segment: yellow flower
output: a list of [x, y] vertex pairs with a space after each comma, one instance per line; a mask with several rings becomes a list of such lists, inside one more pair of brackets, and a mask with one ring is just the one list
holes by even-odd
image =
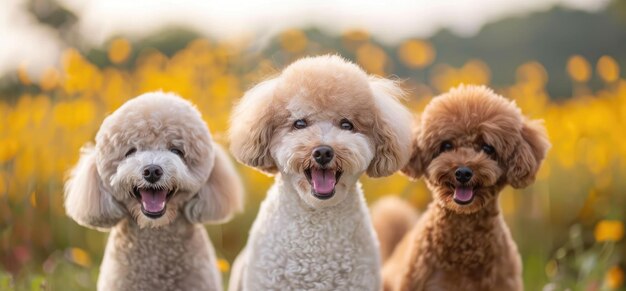
[[604, 55], [598, 60], [596, 69], [600, 77], [607, 83], [616, 81], [619, 77], [619, 66], [615, 59], [609, 56]]
[[219, 270], [223, 273], [228, 272], [230, 268], [230, 265], [228, 261], [222, 258], [218, 258], [216, 263]]
[[435, 51], [433, 47], [430, 42], [419, 40], [410, 40], [405, 42], [399, 47], [398, 51], [398, 55], [400, 59], [407, 67], [412, 68], [423, 68], [429, 65], [434, 61], [435, 57]]
[[567, 71], [570, 76], [574, 81], [581, 82], [587, 82], [590, 78], [591, 72], [590, 65], [585, 58], [579, 55], [574, 55], [568, 60], [567, 65]]
[[112, 63], [118, 64], [122, 63], [127, 60], [130, 54], [132, 48], [130, 42], [123, 38], [118, 38], [113, 40], [109, 46], [108, 56]]
[[60, 76], [59, 72], [54, 68], [49, 68], [47, 69], [46, 69], [42, 76], [40, 83], [40, 88], [45, 91], [48, 91], [53, 89], [57, 86], [59, 82]]
[[605, 281], [605, 286], [606, 286], [610, 289], [617, 289], [623, 286], [624, 280], [624, 273], [619, 266], [614, 266], [608, 270], [605, 276], [604, 283]]
[[624, 226], [622, 222], [617, 220], [602, 220], [596, 225], [594, 233], [596, 241], [600, 242], [605, 241], [617, 241], [621, 240], [624, 234]]
[[357, 62], [367, 71], [374, 74], [385, 75], [384, 68], [387, 62], [387, 57], [383, 49], [375, 45], [370, 43], [366, 43], [358, 48], [356, 54], [357, 58]]
[[0, 139], [0, 163], [3, 163], [7, 161], [15, 156], [19, 149], [19, 144], [16, 139], [7, 138], [5, 139]]
[[518, 82], [523, 83], [530, 84], [534, 88], [543, 87], [548, 80], [548, 76], [547, 72], [544, 67], [541, 63], [535, 61], [531, 61], [524, 64], [518, 67], [516, 71], [516, 77]]
[[67, 256], [69, 260], [81, 266], [85, 267], [89, 267], [91, 264], [91, 259], [88, 253], [85, 251], [79, 248], [70, 248], [67, 252]]

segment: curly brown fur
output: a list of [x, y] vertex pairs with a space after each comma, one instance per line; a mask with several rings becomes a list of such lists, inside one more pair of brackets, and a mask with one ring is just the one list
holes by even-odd
[[[414, 133], [412, 159], [402, 172], [413, 178], [418, 178], [423, 174], [434, 199], [415, 226], [396, 247], [392, 255], [384, 265], [383, 276], [385, 290], [522, 290], [521, 263], [517, 248], [503, 219], [498, 204], [498, 194], [507, 184], [517, 188], [525, 187], [533, 182], [536, 173], [550, 146], [545, 131], [538, 121], [527, 120], [514, 103], [481, 86], [462, 86], [434, 99], [426, 108]], [[467, 179], [465, 167], [473, 174]]]
[[212, 141], [208, 128], [193, 105], [177, 96], [160, 92], [143, 94], [129, 101], [105, 119], [96, 136], [96, 145], [84, 147], [77, 166], [73, 169], [65, 187], [65, 206], [67, 214], [81, 225], [102, 230], [111, 229], [98, 280], [98, 290], [221, 290], [221, 277], [216, 266], [214, 250], [201, 223], [224, 221], [241, 208], [241, 183], [227, 154]]

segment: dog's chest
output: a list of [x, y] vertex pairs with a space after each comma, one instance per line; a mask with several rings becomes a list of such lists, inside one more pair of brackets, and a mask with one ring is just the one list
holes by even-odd
[[362, 290], [375, 289], [378, 283], [377, 253], [373, 237], [368, 236], [363, 221], [366, 217], [359, 219], [355, 217], [346, 217], [340, 220], [336, 217], [314, 216], [301, 215], [288, 217], [290, 223], [280, 223], [286, 217], [278, 215], [267, 220], [268, 225], [283, 225], [279, 227], [261, 229], [256, 233], [254, 250], [249, 261], [250, 273], [257, 277], [253, 281], [261, 284], [257, 287], [266, 290], [292, 290], [296, 289], [319, 290]]
[[99, 290], [216, 290], [220, 289], [218, 282], [211, 267], [215, 263], [211, 247], [204, 238], [206, 234], [201, 230], [192, 227], [185, 231], [178, 230], [173, 232], [153, 230], [133, 230], [122, 222], [120, 227], [112, 232], [102, 265], [99, 281]]

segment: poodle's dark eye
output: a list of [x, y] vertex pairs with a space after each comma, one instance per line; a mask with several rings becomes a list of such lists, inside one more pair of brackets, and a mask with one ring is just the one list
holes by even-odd
[[303, 129], [307, 127], [307, 123], [306, 120], [303, 119], [299, 119], [294, 122], [293, 127], [296, 129]]
[[343, 130], [347, 130], [352, 131], [354, 128], [353, 124], [347, 119], [342, 119], [340, 123], [340, 128]]
[[136, 152], [136, 148], [132, 148], [130, 149], [126, 152], [125, 157], [128, 157]]
[[445, 141], [441, 144], [440, 148], [440, 152], [444, 152], [452, 150], [454, 148], [453, 144], [449, 141]]
[[486, 144], [485, 143], [482, 147], [482, 151], [484, 151], [487, 155], [491, 155], [495, 154], [495, 150], [493, 146]]
[[184, 158], [184, 152], [176, 148], [174, 148], [170, 149], [171, 152], [181, 157], [182, 158]]

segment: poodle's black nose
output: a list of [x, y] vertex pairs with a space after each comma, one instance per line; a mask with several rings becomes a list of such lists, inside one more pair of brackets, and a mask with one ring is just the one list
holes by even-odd
[[151, 183], [155, 183], [156, 182], [160, 179], [163, 174], [163, 171], [161, 167], [157, 165], [149, 165], [143, 168], [143, 175], [144, 179]]
[[455, 176], [457, 181], [462, 183], [466, 183], [467, 182], [472, 178], [473, 174], [472, 170], [470, 168], [466, 167], [462, 166], [464, 167], [459, 167], [455, 172]]
[[312, 155], [315, 160], [319, 165], [323, 166], [327, 164], [332, 160], [334, 156], [334, 152], [332, 148], [324, 145], [325, 146], [320, 146], [314, 149]]

